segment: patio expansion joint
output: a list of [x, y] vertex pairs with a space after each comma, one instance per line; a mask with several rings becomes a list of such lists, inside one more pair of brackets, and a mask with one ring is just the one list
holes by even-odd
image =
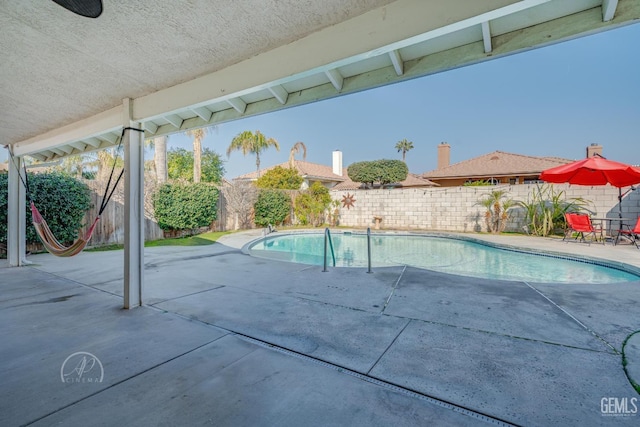
[[572, 349], [599, 353], [619, 355], [620, 354], [613, 349], [613, 351], [598, 350], [555, 342], [514, 335], [492, 331], [456, 325], [435, 321], [396, 315], [382, 314], [385, 316], [398, 318], [418, 322], [435, 325], [455, 328], [472, 332], [483, 333], [489, 335], [498, 336], [507, 338], [539, 343], [541, 344], [557, 346]]
[[527, 282], [522, 282], [537, 293], [545, 299], [551, 304], [561, 311], [575, 322], [603, 343], [613, 351], [616, 355], [620, 355], [620, 352], [616, 348], [590, 328], [583, 323], [577, 318], [568, 311], [556, 303], [550, 298], [541, 291], [529, 283]]
[[[70, 278], [54, 273], [43, 270], [36, 267], [31, 267], [43, 273], [56, 277], [83, 287], [104, 293], [113, 296], [117, 297], [121, 299], [124, 298], [122, 296], [112, 292], [96, 287], [98, 285], [109, 282], [113, 280], [92, 285], [86, 284]], [[116, 280], [118, 279], [113, 279]]]
[[367, 376], [369, 376], [371, 372], [385, 355], [395, 343], [404, 331], [412, 321], [412, 320], [409, 319], [402, 328], [396, 335], [393, 339], [385, 349], [369, 368], [366, 373]]
[[227, 287], [226, 285], [215, 285], [214, 283], [214, 287], [207, 289], [195, 292], [182, 295], [173, 298], [169, 298], [159, 301], [158, 301], [152, 304], [144, 304], [147, 306], [156, 308], [155, 305], [171, 301], [179, 300], [179, 299], [205, 293]]
[[386, 300], [384, 305], [380, 313], [380, 314], [384, 314], [384, 312], [389, 304], [405, 272], [407, 268], [407, 265], [404, 265], [402, 270], [399, 275], [387, 299]]
[[94, 392], [72, 402], [62, 406], [48, 413], [26, 423], [23, 426], [31, 425], [59, 412], [111, 389], [139, 376], [140, 376], [157, 368], [184, 356], [196, 351], [221, 339], [227, 336], [228, 334], [224, 335], [204, 343], [161, 362], [120, 380], [103, 389]]
[[[352, 377], [357, 379], [406, 396], [424, 401], [468, 416], [477, 420], [483, 421], [493, 425], [502, 426], [517, 426], [510, 422], [446, 400], [442, 399], [384, 379], [369, 375], [369, 372], [365, 373], [359, 372], [338, 364], [330, 362], [256, 338], [240, 333], [232, 332], [240, 339], [266, 349], [273, 351], [327, 368]], [[410, 320], [403, 329], [410, 323]], [[403, 332], [401, 331], [398, 336]]]

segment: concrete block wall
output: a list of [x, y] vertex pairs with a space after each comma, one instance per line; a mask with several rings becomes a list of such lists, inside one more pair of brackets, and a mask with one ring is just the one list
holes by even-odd
[[[470, 232], [487, 231], [484, 216], [485, 210], [478, 202], [486, 194], [498, 189], [507, 191], [507, 198], [525, 201], [529, 199], [536, 186], [532, 185], [509, 185], [485, 187], [459, 187], [339, 191], [331, 191], [332, 199], [340, 201], [348, 193], [355, 196], [356, 201], [350, 209], [340, 206], [340, 225], [354, 227], [375, 227], [374, 216], [382, 217], [381, 228], [394, 229]], [[585, 186], [554, 185], [556, 192], [565, 191], [565, 199], [580, 197], [590, 201], [589, 208], [594, 216], [603, 217], [618, 216], [618, 189], [608, 186], [586, 187]], [[636, 189], [625, 197], [621, 206], [624, 218], [637, 218], [640, 214], [640, 189]], [[515, 208], [505, 230], [522, 232], [526, 223], [524, 210]]]

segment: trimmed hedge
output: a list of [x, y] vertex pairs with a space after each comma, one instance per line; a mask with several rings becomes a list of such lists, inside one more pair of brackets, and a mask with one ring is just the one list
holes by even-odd
[[[58, 173], [34, 174], [28, 173], [31, 196], [53, 233], [61, 243], [66, 244], [73, 242], [78, 236], [78, 231], [82, 226], [86, 212], [91, 206], [90, 190], [85, 184], [72, 177]], [[0, 242], [5, 242], [7, 238], [8, 173], [0, 173]], [[39, 243], [40, 241], [33, 227], [27, 225], [26, 236], [27, 243]], [[27, 196], [26, 220], [27, 224], [31, 224], [31, 213]]]
[[347, 173], [350, 178], [355, 182], [363, 183], [371, 187], [375, 184], [379, 184], [382, 186], [398, 182], [405, 180], [408, 174], [408, 169], [405, 163], [399, 160], [395, 160], [381, 159], [382, 160], [357, 162], [348, 166]]
[[271, 189], [262, 189], [254, 206], [255, 214], [255, 223], [260, 226], [266, 226], [270, 224], [274, 225], [282, 223], [290, 212], [291, 206], [291, 199], [284, 191]]
[[217, 217], [217, 207], [219, 192], [217, 188], [207, 183], [199, 183], [195, 184], [163, 184], [153, 196], [155, 216], [159, 226], [163, 230], [183, 230], [209, 226]]

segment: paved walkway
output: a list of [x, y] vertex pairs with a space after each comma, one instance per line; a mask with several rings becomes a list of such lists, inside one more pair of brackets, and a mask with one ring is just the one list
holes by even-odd
[[[137, 425], [409, 425], [477, 425], [486, 423], [528, 425], [637, 425], [640, 415], [632, 412], [639, 398], [626, 376], [640, 379], [640, 332], [627, 338], [639, 329], [640, 282], [605, 285], [558, 285], [476, 279], [401, 267], [378, 269], [371, 276], [362, 269], [333, 269], [323, 274], [318, 267], [252, 258], [238, 249], [260, 234], [256, 231], [225, 236], [217, 245], [185, 248], [163, 247], [145, 249], [145, 308], [122, 311], [122, 251], [83, 254], [68, 260], [45, 255], [30, 256], [32, 267], [0, 269], [0, 373], [0, 425], [88, 425], [129, 425], [135, 419]], [[526, 237], [473, 235], [513, 245], [606, 258], [640, 266], [640, 251], [630, 246], [579, 245]], [[70, 381], [83, 368], [86, 380], [100, 369], [89, 356], [84, 366], [75, 355], [60, 371], [67, 356], [82, 351], [93, 354], [102, 362], [103, 382]], [[623, 345], [627, 366], [623, 367]]]

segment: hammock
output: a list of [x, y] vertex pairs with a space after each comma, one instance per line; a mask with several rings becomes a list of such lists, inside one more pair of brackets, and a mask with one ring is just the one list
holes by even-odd
[[78, 231], [79, 238], [71, 245], [66, 247], [59, 242], [55, 237], [47, 224], [33, 202], [30, 203], [32, 217], [32, 221], [37, 234], [47, 251], [55, 256], [64, 257], [70, 257], [78, 254], [84, 249], [91, 237], [95, 227], [100, 218], [99, 216], [95, 218], [93, 223], [86, 233], [82, 234], [82, 229]]
[[[121, 171], [113, 186], [110, 191], [111, 183], [115, 169], [116, 163], [115, 157], [113, 166], [97, 216], [87, 231], [83, 235], [82, 230], [78, 230], [78, 238], [74, 243], [69, 246], [65, 246], [58, 241], [39, 211], [31, 198], [26, 169], [26, 165], [24, 165], [24, 180], [16, 164], [12, 150], [9, 150], [12, 161], [24, 186], [29, 197], [33, 225], [38, 236], [47, 251], [53, 255], [60, 257], [71, 257], [80, 253], [86, 246], [92, 235], [101, 215], [106, 207], [123, 175], [125, 170]], [[126, 130], [145, 131], [135, 128], [127, 127], [123, 129], [118, 148], [120, 148]]]

